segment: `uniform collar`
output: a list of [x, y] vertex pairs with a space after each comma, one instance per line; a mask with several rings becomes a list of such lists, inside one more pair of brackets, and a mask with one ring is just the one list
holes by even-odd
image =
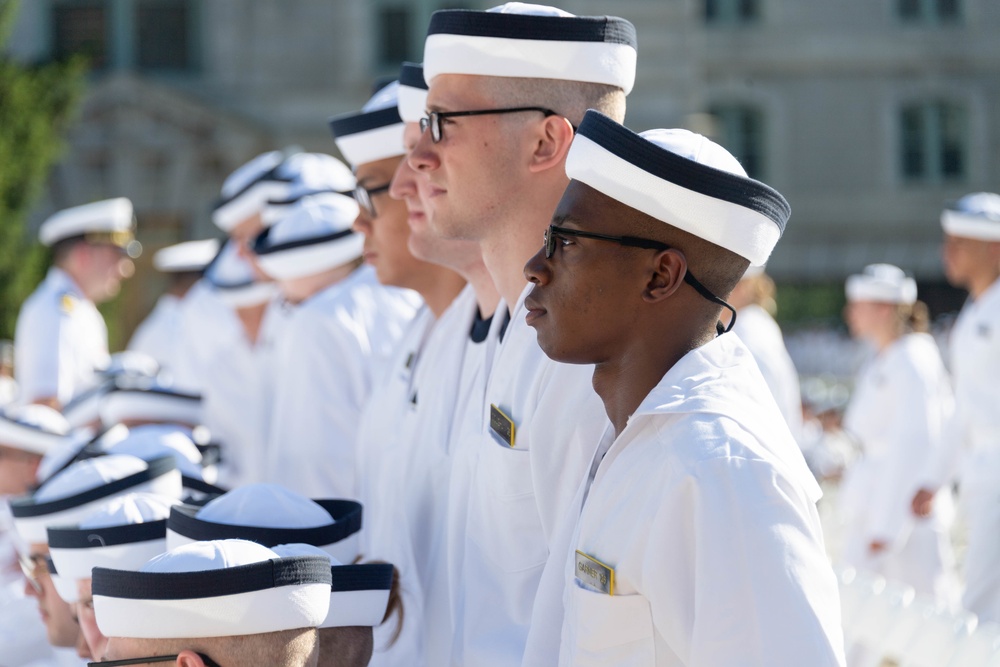
[[48, 271], [47, 278], [58, 290], [69, 292], [82, 299], [86, 298], [82, 290], [69, 274], [62, 269], [52, 265]]

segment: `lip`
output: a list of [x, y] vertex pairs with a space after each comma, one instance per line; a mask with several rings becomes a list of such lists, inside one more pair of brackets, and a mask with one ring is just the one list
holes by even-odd
[[428, 189], [428, 195], [431, 199], [437, 197], [446, 193], [445, 189], [435, 185], [431, 184]]
[[377, 258], [377, 253], [370, 251], [365, 251], [362, 256], [364, 261], [370, 264], [374, 264]]
[[534, 323], [540, 318], [544, 316], [547, 312], [545, 309], [538, 305], [536, 301], [529, 295], [525, 300], [524, 305], [527, 311], [525, 318], [525, 322], [530, 326], [534, 326]]

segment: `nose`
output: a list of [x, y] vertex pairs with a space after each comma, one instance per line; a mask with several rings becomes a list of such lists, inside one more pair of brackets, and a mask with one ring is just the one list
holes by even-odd
[[371, 235], [372, 227], [371, 220], [365, 211], [363, 209], [352, 224], [353, 231], [369, 236]]
[[440, 167], [440, 159], [434, 144], [431, 138], [430, 130], [422, 132], [416, 144], [405, 160], [413, 170], [419, 172], [426, 172], [434, 170]]
[[551, 279], [551, 270], [549, 261], [545, 258], [544, 247], [538, 250], [527, 262], [524, 267], [523, 272], [526, 279], [530, 282], [534, 284], [543, 286], [549, 283]]
[[402, 200], [416, 193], [416, 183], [415, 179], [417, 175], [415, 171], [409, 164], [407, 159], [402, 159], [398, 165], [391, 181], [388, 193], [393, 199]]

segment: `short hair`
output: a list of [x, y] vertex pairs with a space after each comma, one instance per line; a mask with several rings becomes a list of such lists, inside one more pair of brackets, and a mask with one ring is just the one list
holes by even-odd
[[133, 650], [147, 656], [176, 653], [186, 649], [201, 653], [226, 664], [245, 665], [266, 665], [278, 667], [316, 667], [318, 658], [318, 633], [313, 627], [260, 634], [206, 638], [182, 639], [140, 639], [130, 638], [125, 640]]
[[374, 640], [372, 627], [368, 626], [321, 628], [319, 632], [319, 665], [337, 665], [341, 667], [364, 667], [368, 665], [373, 653]]
[[486, 91], [499, 106], [539, 106], [546, 107], [564, 116], [575, 126], [579, 126], [587, 110], [594, 109], [619, 122], [624, 122], [626, 103], [625, 92], [619, 87], [606, 84], [548, 79], [516, 77], [484, 77]]

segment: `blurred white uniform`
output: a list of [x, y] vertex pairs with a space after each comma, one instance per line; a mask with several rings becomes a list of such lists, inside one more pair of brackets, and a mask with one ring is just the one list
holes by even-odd
[[751, 352], [786, 421], [793, 436], [799, 442], [802, 431], [802, 406], [798, 374], [785, 345], [781, 330], [774, 318], [763, 308], [754, 303], [739, 310], [733, 329]]
[[951, 355], [955, 389], [956, 416], [952, 433], [955, 446], [963, 449], [960, 482], [960, 497], [967, 526], [968, 547], [965, 556], [965, 572], [966, 588], [963, 598], [963, 606], [979, 615], [981, 621], [1000, 622], [1000, 532], [1000, 397], [1000, 279], [973, 301], [969, 301], [959, 316], [951, 335]]
[[147, 317], [137, 327], [130, 340], [127, 349], [149, 355], [159, 363], [160, 367], [172, 373], [174, 368], [178, 365], [183, 335], [181, 308], [182, 299], [172, 294], [163, 294], [158, 299], [154, 307]]
[[63, 406], [75, 395], [95, 382], [95, 369], [106, 367], [109, 361], [106, 324], [93, 302], [86, 298], [70, 276], [60, 269], [52, 266], [44, 280], [23, 304], [18, 317], [15, 336], [15, 371], [22, 403], [30, 403], [42, 398], [55, 397]]
[[[476, 458], [466, 497], [454, 497], [449, 502], [468, 505], [465, 526], [448, 526], [461, 535], [463, 600], [456, 610], [459, 618], [452, 664], [486, 666], [521, 665], [535, 597], [554, 533], [570, 505], [608, 421], [602, 402], [592, 388], [593, 366], [559, 364], [549, 359], [537, 344], [536, 332], [525, 323], [524, 299], [531, 286], [527, 286], [513, 309], [510, 322], [492, 361], [484, 405], [480, 406]], [[491, 406], [495, 406], [514, 423], [513, 444], [494, 430], [498, 417], [491, 417]]]
[[[565, 582], [565, 612], [559, 664], [580, 667], [616, 665], [701, 666], [843, 665], [843, 645], [837, 583], [825, 553], [821, 528], [815, 504], [821, 494], [746, 347], [735, 336], [724, 335], [684, 356], [642, 402], [617, 440], [610, 426], [576, 502], [583, 502], [570, 550], [552, 557], [562, 559]], [[613, 568], [613, 595], [590, 588], [585, 571], [579, 567], [575, 549]]]
[[419, 298], [411, 291], [384, 287], [379, 284], [371, 267], [365, 266], [356, 270], [345, 279], [312, 296], [294, 309], [276, 345], [274, 362], [279, 370], [273, 388], [274, 400], [267, 448], [269, 481], [283, 484], [311, 498], [355, 498], [358, 492], [356, 477], [356, 448], [358, 423], [375, 379], [384, 367], [419, 305]]
[[197, 393], [202, 391], [209, 363], [220, 351], [225, 349], [234, 338], [242, 335], [242, 328], [237, 316], [215, 291], [209, 282], [203, 277], [188, 292], [180, 304], [181, 338], [179, 342], [178, 362], [173, 370], [174, 382], [178, 389]]
[[[936, 596], [942, 603], [951, 603], [953, 595], [950, 573], [953, 559], [948, 532], [952, 515], [949, 489], [942, 490], [935, 502], [932, 516], [920, 520], [911, 513], [911, 500], [921, 485], [928, 462], [939, 459], [944, 428], [951, 416], [954, 405], [950, 383], [935, 340], [927, 334], [915, 333], [903, 336], [882, 351], [862, 368], [844, 418], [844, 429], [856, 437], [864, 453], [850, 471], [851, 485], [845, 488], [846, 531], [844, 550], [845, 564], [912, 585], [920, 593]], [[887, 551], [872, 556], [867, 549], [872, 541], [887, 542]]]

